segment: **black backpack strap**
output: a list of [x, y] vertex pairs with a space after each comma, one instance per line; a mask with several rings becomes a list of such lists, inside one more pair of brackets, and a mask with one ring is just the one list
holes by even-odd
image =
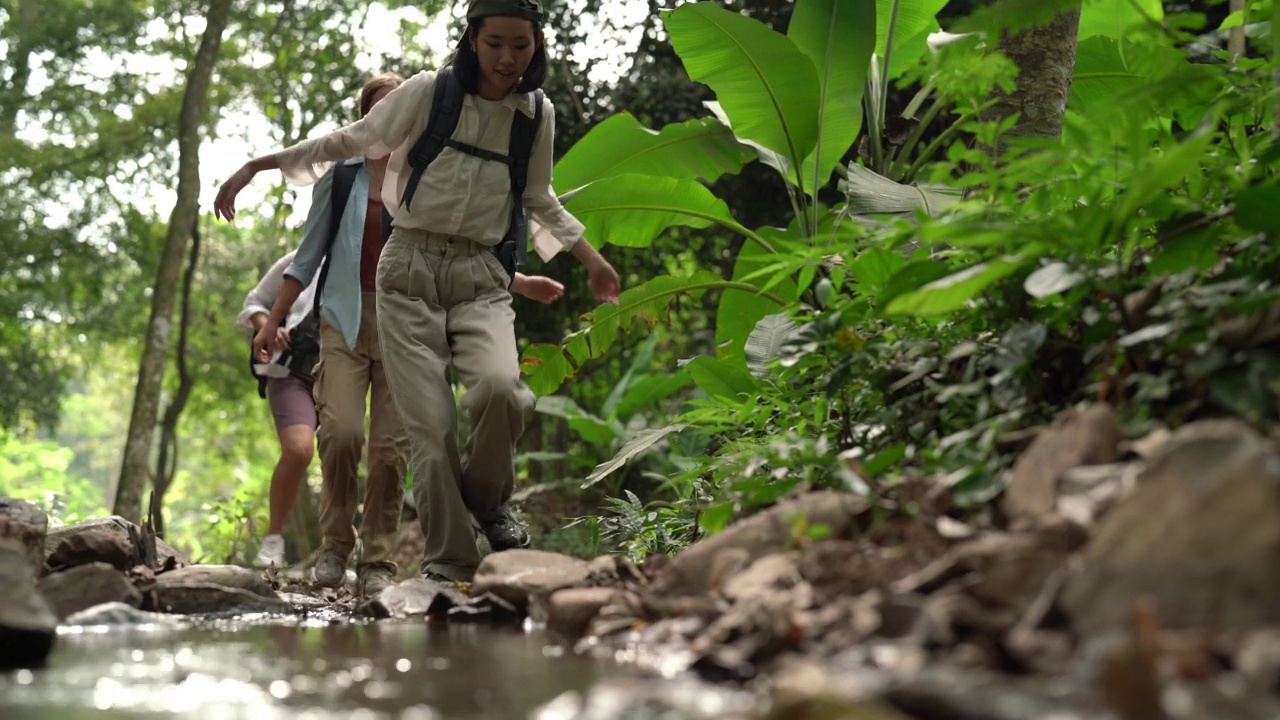
[[512, 213], [507, 237], [504, 242], [515, 242], [515, 268], [524, 268], [527, 264], [528, 240], [528, 220], [523, 205], [523, 195], [527, 187], [529, 166], [537, 134], [543, 119], [543, 90], [533, 91], [534, 115], [532, 119], [518, 110], [513, 118], [509, 148], [509, 167], [510, 183], [513, 196]]
[[313, 299], [313, 312], [319, 317], [322, 292], [327, 279], [333, 249], [346, 206], [362, 163], [347, 164], [346, 162], [339, 162], [332, 167], [333, 176], [330, 215], [330, 226]]
[[460, 117], [463, 100], [463, 89], [456, 77], [451, 66], [445, 66], [438, 71], [436, 75], [432, 106], [426, 128], [409, 152], [407, 159], [412, 169], [401, 202], [401, 207], [408, 209], [427, 166], [433, 162], [452, 137]]

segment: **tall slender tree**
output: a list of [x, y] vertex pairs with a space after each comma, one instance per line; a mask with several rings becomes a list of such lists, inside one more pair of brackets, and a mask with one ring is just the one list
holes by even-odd
[[141, 517], [143, 492], [149, 476], [150, 459], [170, 338], [173, 311], [178, 293], [179, 277], [192, 226], [198, 213], [200, 185], [198, 155], [210, 85], [221, 47], [233, 0], [210, 0], [206, 14], [206, 24], [198, 50], [189, 66], [178, 126], [179, 153], [177, 199], [170, 218], [153, 288], [151, 310], [141, 359], [125, 449], [113, 505], [115, 514], [136, 521]]

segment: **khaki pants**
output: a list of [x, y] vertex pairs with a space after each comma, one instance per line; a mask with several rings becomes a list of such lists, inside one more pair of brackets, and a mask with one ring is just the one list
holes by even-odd
[[[490, 250], [467, 239], [396, 228], [383, 251], [378, 268], [378, 318], [387, 379], [410, 441], [414, 494], [426, 544], [421, 568], [462, 581], [470, 580], [480, 560], [471, 515], [482, 521], [494, 519], [513, 490], [515, 448], [535, 399], [520, 378], [508, 276]], [[465, 461], [459, 455], [455, 398], [447, 373], [450, 363], [468, 390], [461, 403], [470, 417], [471, 432]]]
[[375, 293], [363, 293], [362, 315], [355, 348], [349, 350], [341, 334], [327, 323], [321, 323], [321, 360], [317, 367], [314, 391], [319, 418], [318, 447], [323, 478], [320, 520], [323, 547], [347, 558], [353, 550], [356, 537], [352, 524], [358, 497], [358, 466], [365, 439], [366, 396], [370, 399], [366, 490], [364, 495], [361, 534], [364, 549], [357, 568], [379, 565], [395, 573], [396, 565], [389, 559], [398, 542], [399, 521], [402, 509], [409, 443], [392, 402], [379, 345]]

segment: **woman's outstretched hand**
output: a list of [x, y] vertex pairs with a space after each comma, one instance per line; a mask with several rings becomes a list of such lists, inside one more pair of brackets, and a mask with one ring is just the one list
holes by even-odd
[[618, 274], [610, 264], [598, 255], [599, 261], [589, 265], [589, 279], [591, 290], [595, 299], [599, 302], [617, 305], [620, 291], [620, 280]]
[[214, 202], [215, 216], [228, 221], [233, 220], [235, 215], [235, 199], [238, 193], [252, 180], [256, 173], [250, 163], [246, 163], [221, 185]]

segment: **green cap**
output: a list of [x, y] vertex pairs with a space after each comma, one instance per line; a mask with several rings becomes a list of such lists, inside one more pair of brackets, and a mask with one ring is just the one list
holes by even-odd
[[539, 24], [543, 21], [543, 11], [539, 0], [471, 0], [467, 14], [467, 20], [473, 20], [486, 17], [501, 16], [523, 18]]

